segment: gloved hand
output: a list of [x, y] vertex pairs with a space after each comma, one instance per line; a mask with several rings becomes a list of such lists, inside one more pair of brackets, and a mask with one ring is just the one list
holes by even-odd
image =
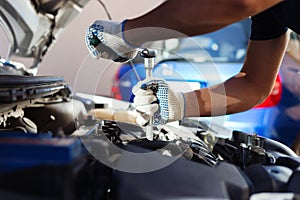
[[151, 116], [153, 116], [153, 125], [161, 125], [169, 122], [183, 119], [185, 110], [185, 101], [183, 93], [178, 93], [173, 91], [163, 79], [154, 78], [150, 78], [139, 82], [136, 86], [133, 87], [132, 91], [135, 96], [134, 102], [136, 109], [139, 114], [137, 117], [136, 122], [140, 125], [146, 125], [148, 122]]
[[97, 20], [87, 29], [86, 34], [86, 45], [93, 57], [97, 58], [97, 59], [101, 57], [105, 59], [110, 59], [116, 62], [125, 62], [130, 60], [134, 58], [137, 54], [137, 48], [134, 47], [128, 44], [124, 38], [124, 34], [123, 33], [125, 20], [121, 23], [117, 22]]

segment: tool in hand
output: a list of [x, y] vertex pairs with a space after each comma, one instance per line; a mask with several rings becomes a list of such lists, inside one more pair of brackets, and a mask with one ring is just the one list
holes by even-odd
[[[144, 58], [144, 66], [146, 73], [146, 78], [148, 78], [152, 77], [152, 71], [154, 67], [155, 63], [156, 51], [151, 49], [142, 49], [139, 53], [140, 56]], [[146, 127], [146, 138], [150, 141], [154, 140], [153, 139], [153, 116], [151, 116], [149, 122], [149, 123]], [[153, 92], [155, 96], [155, 91], [153, 91]]]

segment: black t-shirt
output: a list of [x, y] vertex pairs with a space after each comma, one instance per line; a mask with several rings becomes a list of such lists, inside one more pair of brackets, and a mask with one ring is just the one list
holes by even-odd
[[300, 34], [300, 0], [285, 0], [284, 2], [280, 3], [261, 13], [252, 17], [251, 38], [253, 40], [262, 40], [273, 39], [280, 36], [286, 32], [288, 28], [289, 28], [299, 34]]

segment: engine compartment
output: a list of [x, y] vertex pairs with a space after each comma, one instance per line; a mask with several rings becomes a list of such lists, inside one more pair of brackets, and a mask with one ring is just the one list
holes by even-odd
[[143, 127], [133, 124], [123, 122], [97, 119], [87, 113], [95, 106], [91, 100], [78, 97], [72, 94], [67, 85], [62, 79], [46, 77], [29, 77], [20, 84], [16, 84], [20, 77], [14, 81], [10, 75], [11, 84], [1, 87], [1, 96], [6, 96], [1, 103], [0, 156], [0, 199], [204, 199], [259, 199], [282, 196], [287, 199], [299, 199], [300, 171], [299, 173], [300, 160], [292, 150], [280, 143], [257, 135], [234, 131], [226, 138], [218, 137], [208, 123], [193, 119], [188, 119], [154, 129], [154, 141], [148, 141]]

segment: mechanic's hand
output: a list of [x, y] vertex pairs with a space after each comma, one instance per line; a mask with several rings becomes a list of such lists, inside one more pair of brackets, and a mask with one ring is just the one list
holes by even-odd
[[133, 94], [135, 95], [134, 102], [137, 112], [139, 113], [137, 117], [136, 122], [140, 125], [146, 125], [149, 121], [150, 117], [154, 116], [153, 121], [153, 125], [159, 125], [167, 123], [173, 121], [181, 120], [184, 116], [185, 104], [184, 95], [181, 93], [177, 93], [173, 91], [163, 79], [154, 78], [150, 78], [139, 82], [132, 90]]
[[134, 58], [137, 54], [137, 49], [132, 46], [128, 44], [124, 38], [123, 32], [124, 20], [122, 23], [110, 21], [98, 20], [88, 28], [86, 34], [86, 44], [89, 50], [93, 57], [97, 58], [101, 58], [110, 59], [116, 62], [125, 62], [130, 60]]

